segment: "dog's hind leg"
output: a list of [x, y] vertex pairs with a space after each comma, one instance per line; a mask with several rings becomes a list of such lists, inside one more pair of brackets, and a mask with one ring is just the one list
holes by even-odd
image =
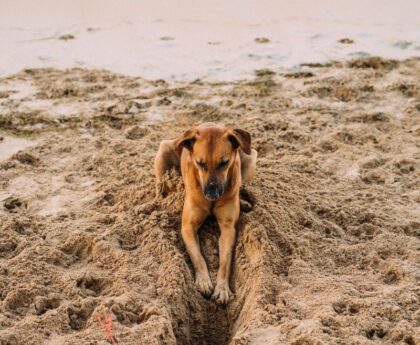
[[173, 168], [180, 169], [180, 158], [178, 153], [176, 149], [175, 140], [165, 140], [160, 143], [160, 145], [154, 161], [154, 168], [156, 180], [156, 194], [157, 196], [161, 195], [166, 196], [167, 192], [165, 184], [162, 179], [165, 172]]
[[257, 151], [253, 149], [252, 148], [250, 156], [242, 151], [241, 151], [240, 155], [241, 161], [241, 172], [242, 182], [247, 182], [251, 180], [254, 174], [256, 167], [257, 155]]

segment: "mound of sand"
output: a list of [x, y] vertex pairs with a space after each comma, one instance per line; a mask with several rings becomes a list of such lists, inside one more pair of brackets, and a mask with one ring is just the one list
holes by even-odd
[[[303, 68], [299, 73], [280, 75], [267, 71], [249, 82], [211, 84], [204, 82], [169, 84], [162, 80], [150, 81], [128, 78], [103, 71], [32, 69], [0, 80], [0, 126], [3, 138], [25, 137], [25, 149], [11, 153], [0, 165], [0, 234], [0, 344], [109, 344], [97, 320], [109, 314], [116, 344], [361, 344], [390, 343], [414, 344], [419, 342], [419, 200], [419, 86], [420, 60], [390, 61], [377, 58]], [[244, 206], [241, 214], [231, 284], [236, 298], [224, 309], [203, 298], [194, 286], [192, 268], [180, 236], [180, 217], [183, 201], [183, 183], [174, 172], [165, 177], [172, 192], [164, 199], [155, 199], [152, 161], [161, 139], [174, 137], [194, 124], [206, 121], [219, 121], [251, 131], [259, 157], [256, 179], [240, 191]], [[217, 223], [209, 218], [200, 232], [202, 246], [213, 280], [217, 270]]]

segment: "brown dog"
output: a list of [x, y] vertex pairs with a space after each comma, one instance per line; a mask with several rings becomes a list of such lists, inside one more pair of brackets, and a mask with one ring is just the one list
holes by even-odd
[[[256, 165], [257, 152], [251, 148], [251, 137], [249, 133], [240, 129], [230, 129], [211, 123], [206, 123], [187, 131], [177, 139], [162, 141], [155, 159], [155, 171], [157, 182], [157, 192], [161, 194], [166, 192], [162, 177], [166, 170], [180, 167], [186, 191], [182, 219], [182, 236], [195, 270], [195, 281], [201, 293], [206, 296], [211, 296], [219, 303], [228, 303], [231, 293], [229, 286], [229, 280], [233, 249], [236, 236], [235, 227], [239, 217], [240, 209], [239, 191], [242, 182], [251, 179]], [[219, 242], [219, 267], [214, 293], [206, 263], [201, 253], [197, 232], [200, 226], [211, 213], [216, 217], [221, 231]]]

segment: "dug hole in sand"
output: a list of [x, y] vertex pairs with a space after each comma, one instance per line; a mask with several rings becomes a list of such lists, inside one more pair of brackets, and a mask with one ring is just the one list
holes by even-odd
[[[110, 316], [115, 344], [295, 344], [415, 344], [419, 342], [419, 163], [419, 59], [400, 61], [368, 58], [303, 68], [301, 72], [280, 75], [264, 69], [253, 81], [221, 83], [171, 83], [131, 78], [100, 70], [31, 69], [0, 80], [0, 126], [3, 137], [22, 138], [34, 144], [5, 156], [0, 165], [0, 234], [0, 345], [37, 344], [111, 344], [102, 331], [97, 317]], [[184, 190], [180, 177], [173, 172], [165, 178], [170, 191], [168, 197], [155, 199], [152, 163], [160, 140], [175, 137], [193, 125], [208, 120], [250, 130], [259, 157], [255, 179], [240, 190], [243, 203], [230, 285], [236, 296], [225, 309], [202, 297], [195, 286], [192, 267], [179, 233]], [[213, 279], [217, 271], [219, 230], [214, 219], [209, 219], [200, 230], [201, 245]]]

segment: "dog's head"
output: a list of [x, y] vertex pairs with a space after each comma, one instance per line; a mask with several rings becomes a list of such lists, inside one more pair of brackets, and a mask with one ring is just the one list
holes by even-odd
[[236, 160], [238, 154], [238, 150], [241, 149], [247, 154], [251, 154], [251, 136], [247, 131], [240, 129], [230, 129], [210, 123], [206, 123], [187, 131], [177, 139], [177, 144], [180, 154], [184, 148], [190, 151], [194, 167], [196, 169], [199, 182], [203, 193], [206, 199], [213, 201], [221, 198], [229, 183], [231, 168]]

